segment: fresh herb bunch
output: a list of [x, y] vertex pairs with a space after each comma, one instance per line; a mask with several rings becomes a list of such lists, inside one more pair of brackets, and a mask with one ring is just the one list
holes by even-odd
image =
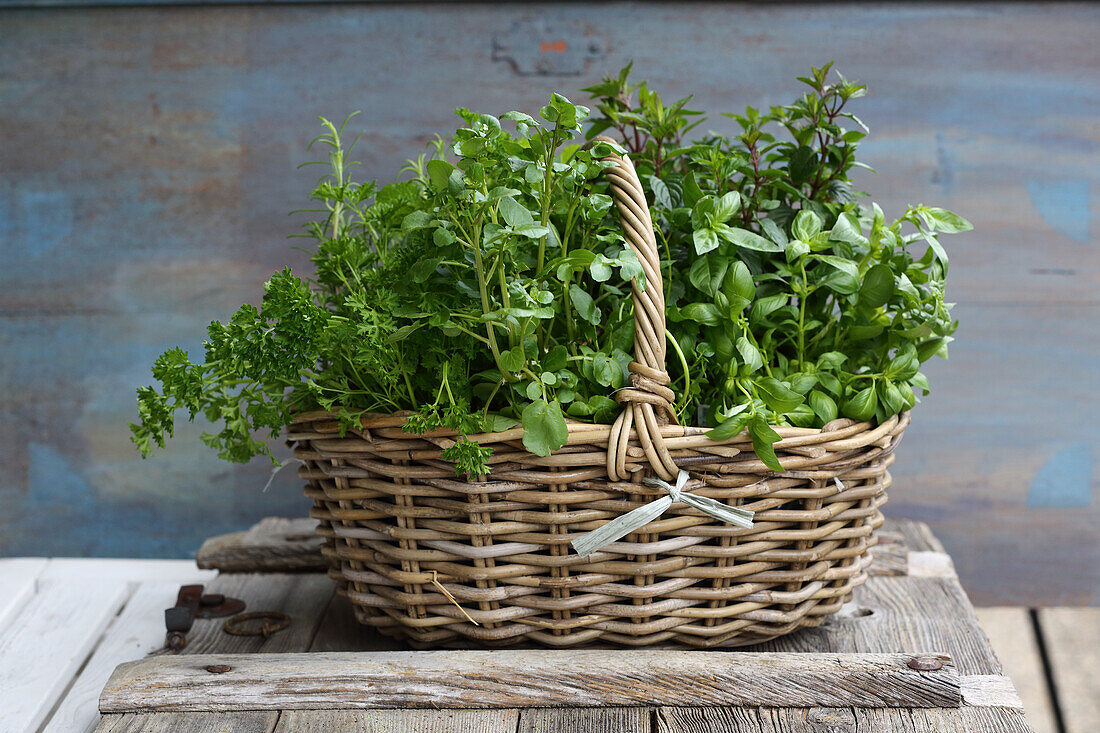
[[226, 323], [211, 323], [202, 364], [178, 348], [161, 355], [152, 371], [163, 387], [138, 390], [140, 423], [130, 426], [144, 456], [172, 434], [176, 409], [223, 425], [203, 439], [229, 461], [273, 454], [258, 432], [274, 439], [298, 412], [319, 408], [334, 412], [345, 429], [355, 428], [366, 413], [409, 411], [406, 429], [420, 434], [443, 427], [460, 434], [444, 455], [462, 475], [486, 475], [492, 453], [465, 436], [523, 424], [525, 447], [543, 456], [565, 444], [568, 417], [610, 423], [619, 409], [608, 394], [626, 384], [634, 333], [629, 281], [644, 278], [637, 258], [625, 243], [601, 172], [608, 153], [629, 151], [650, 191], [654, 219], [665, 254], [663, 269], [677, 414], [686, 422], [704, 421], [720, 439], [748, 429], [759, 456], [776, 471], [774, 425], [820, 426], [839, 416], [878, 421], [907, 408], [929, 387], [918, 364], [945, 351], [955, 324], [943, 299], [947, 260], [936, 233], [969, 230], [968, 222], [944, 210], [917, 205], [889, 224], [877, 205], [862, 205], [848, 178], [863, 130], [846, 130], [842, 124], [863, 125], [844, 108], [865, 89], [848, 81], [827, 82], [828, 65], [803, 80], [811, 90], [791, 106], [733, 116], [742, 132], [733, 138], [713, 134], [687, 145], [682, 137], [702, 120], [685, 99], [668, 106], [644, 84], [631, 84], [628, 69], [590, 89], [599, 112], [586, 133], [616, 132], [623, 145], [577, 143], [590, 111], [555, 93], [536, 119], [518, 111], [495, 117], [458, 109], [465, 125], [405, 167], [409, 179], [383, 186], [352, 181], [344, 128], [322, 120], [326, 131], [312, 143], [326, 149], [328, 172], [315, 189], [306, 235], [316, 242], [315, 278], [307, 283], [284, 270], [267, 283], [261, 307], [244, 306]]

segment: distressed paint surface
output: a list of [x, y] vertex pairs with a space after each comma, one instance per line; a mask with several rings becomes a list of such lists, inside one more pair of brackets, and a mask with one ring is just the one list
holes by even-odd
[[[222, 464], [197, 441], [201, 426], [185, 426], [157, 459], [142, 462], [130, 448], [125, 422], [134, 418], [133, 388], [148, 381], [148, 365], [167, 346], [200, 349], [206, 323], [257, 297], [268, 274], [287, 264], [304, 273], [308, 259], [285, 239], [298, 228], [287, 212], [301, 205], [315, 173], [299, 169], [318, 114], [338, 118], [360, 108], [362, 173], [387, 179], [436, 132], [454, 128], [450, 109], [461, 104], [490, 112], [537, 108], [553, 89], [569, 94], [629, 61], [669, 97], [695, 92], [697, 107], [717, 111], [785, 102], [798, 92], [794, 77], [826, 59], [871, 87], [857, 112], [872, 129], [864, 154], [881, 173], [859, 181], [892, 213], [909, 201], [941, 205], [969, 216], [977, 230], [952, 245], [952, 296], [962, 323], [950, 360], [928, 368], [935, 392], [919, 407], [895, 467], [889, 512], [928, 521], [954, 555], [964, 584], [979, 605], [1100, 603], [1100, 516], [1092, 458], [1100, 454], [1095, 383], [1100, 353], [1100, 264], [1095, 215], [1100, 179], [1100, 8], [1093, 5], [771, 5], [654, 3], [603, 5], [318, 5], [0, 10], [0, 467], [0, 554], [187, 555], [208, 535], [245, 527], [263, 515], [305, 513], [293, 472], [284, 470], [264, 493], [271, 466]], [[1089, 470], [1048, 463], [1067, 451], [1087, 456]], [[558, 54], [562, 40], [575, 55], [539, 66], [540, 54]], [[729, 119], [714, 117], [711, 129], [729, 129]]]

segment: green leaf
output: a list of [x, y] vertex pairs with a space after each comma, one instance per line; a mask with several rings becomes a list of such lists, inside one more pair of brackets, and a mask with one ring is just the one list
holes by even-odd
[[688, 173], [684, 178], [683, 186], [684, 204], [689, 207], [694, 207], [704, 196], [697, 182], [693, 173]]
[[531, 453], [544, 457], [564, 446], [568, 438], [569, 433], [560, 404], [555, 400], [549, 403], [540, 398], [526, 406], [521, 415], [521, 422], [524, 429], [523, 444]]
[[714, 206], [714, 223], [723, 223], [734, 217], [741, 210], [741, 199], [739, 195], [736, 191], [731, 191], [716, 199]]
[[534, 223], [534, 219], [532, 213], [513, 198], [509, 196], [500, 199], [498, 204], [499, 212], [501, 216], [509, 226], [516, 228]]
[[756, 234], [744, 229], [730, 227], [726, 225], [720, 225], [716, 228], [717, 234], [727, 241], [739, 247], [762, 252], [781, 252], [785, 247], [781, 244], [770, 241]]
[[820, 282], [840, 294], [851, 294], [856, 292], [860, 286], [858, 269], [856, 263], [836, 256], [819, 254], [814, 257], [834, 268], [836, 272], [826, 275]]
[[698, 258], [690, 269], [688, 275], [689, 280], [696, 288], [710, 296], [714, 296], [721, 285], [729, 267], [729, 263], [727, 259], [715, 256]]
[[541, 361], [540, 365], [543, 370], [548, 371], [556, 372], [566, 367], [568, 363], [568, 350], [566, 346], [559, 344], [550, 349]]
[[789, 242], [786, 234], [780, 226], [776, 222], [769, 218], [763, 218], [758, 220], [764, 234], [769, 239], [775, 242], [785, 245]]
[[702, 255], [712, 250], [716, 249], [719, 245], [718, 235], [713, 229], [707, 228], [702, 228], [693, 230], [693, 242], [696, 254]]
[[789, 388], [787, 385], [772, 377], [763, 377], [755, 380], [758, 394], [768, 407], [780, 414], [787, 413], [802, 403], [804, 399], [802, 395]]
[[877, 401], [875, 388], [872, 385], [857, 392], [846, 401], [844, 405], [843, 412], [846, 417], [862, 422], [870, 420], [874, 416], [877, 406]]
[[[713, 429], [709, 430], [706, 435], [713, 440], [727, 440], [737, 435], [744, 430], [749, 421], [752, 417], [750, 413], [743, 411], [730, 417]], [[749, 405], [742, 405], [741, 408], [747, 408]]]
[[623, 380], [622, 375], [622, 369], [618, 363], [605, 354], [598, 353], [593, 356], [592, 363], [593, 376], [598, 384], [607, 387], [619, 388]]
[[580, 316], [593, 325], [599, 325], [602, 319], [602, 313], [599, 308], [595, 305], [593, 298], [584, 289], [577, 287], [571, 287], [569, 290], [569, 296], [572, 303]]
[[450, 177], [455, 168], [449, 163], [443, 160], [435, 159], [427, 162], [426, 169], [430, 183], [434, 189], [444, 191], [448, 189]]
[[431, 225], [432, 217], [428, 212], [422, 211], [413, 211], [403, 218], [401, 225], [402, 232], [407, 233], [418, 229], [425, 228]]
[[894, 275], [892, 269], [884, 264], [876, 264], [867, 271], [859, 290], [859, 301], [862, 305], [872, 308], [878, 308], [887, 303], [894, 293]]
[[815, 236], [821, 230], [822, 224], [821, 218], [814, 212], [807, 210], [802, 210], [796, 216], [792, 225], [792, 234], [798, 239], [807, 242]]
[[410, 275], [413, 281], [417, 283], [422, 283], [428, 279], [436, 270], [444, 258], [442, 257], [436, 257], [432, 258], [425, 258], [419, 261], [410, 268]]
[[683, 317], [708, 326], [715, 326], [721, 321], [721, 313], [717, 307], [713, 304], [707, 303], [691, 303], [680, 310]]
[[764, 363], [762, 355], [757, 347], [750, 342], [746, 337], [742, 336], [735, 341], [737, 350], [741, 357], [741, 363], [745, 369], [744, 374], [750, 374], [762, 368]]
[[731, 308], [735, 313], [739, 313], [751, 304], [756, 295], [756, 288], [754, 280], [749, 269], [745, 263], [739, 260], [733, 262], [723, 279], [722, 286], [722, 291], [730, 301]]
[[826, 393], [815, 389], [809, 393], [809, 405], [822, 424], [826, 424], [837, 418], [838, 414], [838, 408], [836, 402]]
[[516, 372], [523, 368], [526, 362], [526, 358], [522, 347], [516, 346], [501, 353], [500, 358], [500, 366], [504, 369], [511, 372]]
[[830, 233], [830, 239], [841, 242], [845, 242], [853, 244], [866, 243], [866, 238], [862, 235], [860, 226], [857, 217], [851, 212], [843, 212], [838, 218], [836, 223]]
[[973, 226], [969, 221], [954, 213], [941, 208], [927, 207], [922, 210], [931, 218], [936, 230], [945, 233], [958, 233], [972, 230]]
[[749, 422], [748, 427], [755, 453], [770, 470], [782, 472], [783, 468], [779, 462], [775, 453], [774, 444], [780, 440], [779, 434], [767, 424], [762, 417], [756, 416]]
[[456, 239], [454, 234], [448, 230], [441, 227], [436, 229], [433, 233], [433, 241], [436, 246], [441, 247], [447, 246], [453, 243]]

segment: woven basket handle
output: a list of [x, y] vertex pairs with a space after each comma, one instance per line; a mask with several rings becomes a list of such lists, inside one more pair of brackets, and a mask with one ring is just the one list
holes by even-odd
[[[612, 427], [607, 450], [607, 467], [609, 478], [614, 481], [627, 480], [626, 457], [631, 427], [635, 429], [640, 443], [654, 472], [667, 481], [676, 477], [678, 469], [665, 446], [659, 426], [677, 422], [672, 405], [676, 395], [669, 387], [670, 379], [665, 369], [665, 300], [659, 253], [649, 209], [639, 177], [629, 157], [613, 153], [603, 159], [617, 164], [604, 170], [610, 182], [611, 192], [618, 208], [626, 242], [637, 255], [645, 275], [644, 289], [634, 280], [632, 284], [635, 330], [634, 359], [629, 366], [631, 386], [615, 393], [614, 398], [624, 406]], [[617, 142], [608, 137], [599, 136], [593, 142]]]

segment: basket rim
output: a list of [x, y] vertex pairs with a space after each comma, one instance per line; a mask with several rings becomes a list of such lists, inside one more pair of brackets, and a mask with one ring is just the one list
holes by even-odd
[[[844, 449], [849, 440], [863, 445], [897, 429], [905, 429], [911, 421], [911, 410], [904, 410], [877, 424], [872, 421], [858, 422], [849, 418], [838, 418], [820, 428], [806, 428], [791, 426], [772, 426], [782, 439], [774, 444], [775, 449], [793, 448], [825, 442], [834, 443], [837, 449]], [[678, 439], [682, 447], [751, 445], [751, 437], [747, 430], [725, 439], [712, 439], [706, 434], [714, 428], [670, 424], [659, 427], [663, 439]], [[607, 440], [613, 430], [613, 425], [568, 420], [569, 439], [565, 445], [580, 443], [600, 443]], [[360, 430], [391, 428], [404, 429], [411, 411], [399, 411], [392, 413], [367, 413], [360, 418]], [[521, 424], [504, 431], [464, 434], [467, 440], [481, 444], [489, 444], [523, 439], [524, 430]], [[329, 419], [339, 421], [339, 414], [330, 410], [314, 410], [297, 414], [289, 425], [293, 426]], [[441, 427], [421, 434], [409, 433], [410, 437], [446, 439], [464, 435], [459, 431]], [[630, 430], [630, 445], [637, 445], [636, 431]], [[356, 428], [349, 428], [349, 432], [356, 432]]]

